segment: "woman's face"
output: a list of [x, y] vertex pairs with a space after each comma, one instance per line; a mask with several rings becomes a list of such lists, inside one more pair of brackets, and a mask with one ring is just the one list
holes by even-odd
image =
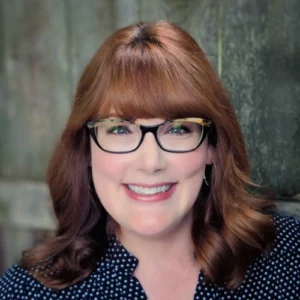
[[[95, 188], [101, 202], [109, 214], [120, 226], [121, 232], [129, 231], [131, 233], [149, 237], [161, 236], [172, 233], [176, 229], [186, 225], [190, 226], [192, 218], [192, 208], [202, 185], [206, 164], [212, 164], [213, 149], [207, 144], [207, 137], [199, 148], [191, 152], [185, 153], [170, 153], [163, 150], [159, 147], [152, 133], [147, 133], [141, 145], [136, 151], [125, 154], [115, 154], [104, 152], [91, 139], [91, 158], [92, 172]], [[136, 122], [145, 125], [155, 125], [163, 122], [163, 119], [137, 119]], [[130, 192], [128, 185], [135, 190]], [[171, 190], [163, 191], [171, 186]], [[149, 194], [140, 195], [144, 192]], [[141, 189], [147, 187], [152, 189]]]

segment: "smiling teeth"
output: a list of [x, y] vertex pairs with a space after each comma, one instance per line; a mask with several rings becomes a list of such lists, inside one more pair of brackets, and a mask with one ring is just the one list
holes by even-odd
[[149, 188], [145, 188], [137, 186], [131, 185], [127, 185], [130, 190], [138, 194], [147, 195], [151, 195], [159, 193], [168, 191], [171, 187], [171, 185], [165, 185], [157, 187]]

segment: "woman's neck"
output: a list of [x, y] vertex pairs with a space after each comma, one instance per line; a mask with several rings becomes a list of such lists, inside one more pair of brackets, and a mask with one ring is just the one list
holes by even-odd
[[191, 233], [192, 220], [188, 222], [181, 222], [184, 224], [179, 224], [173, 231], [157, 237], [143, 236], [121, 228], [119, 233], [117, 236], [122, 245], [139, 260], [139, 267], [143, 266], [154, 265], [158, 267], [170, 266], [170, 264], [174, 266], [183, 267], [190, 266], [195, 264], [194, 249]]

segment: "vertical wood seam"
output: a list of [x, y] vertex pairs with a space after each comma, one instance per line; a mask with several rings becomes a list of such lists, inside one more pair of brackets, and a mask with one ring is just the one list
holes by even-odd
[[72, 50], [71, 52], [72, 46], [72, 32], [71, 15], [71, 11], [72, 7], [70, 3], [70, 0], [64, 0], [64, 14], [66, 30], [66, 54], [68, 66], [67, 65], [68, 80], [69, 84], [68, 85], [69, 93], [68, 91], [70, 104], [71, 106], [73, 99], [73, 92], [75, 87], [75, 83], [73, 81], [73, 75], [72, 77], [73, 71], [73, 63]]
[[[6, 33], [5, 29], [6, 27], [5, 20], [6, 22], [5, 13], [5, 4], [4, 0], [0, 0], [0, 38], [2, 39], [0, 47], [1, 47], [0, 52], [0, 63], [2, 70], [1, 78], [2, 82], [0, 82], [0, 93], [1, 91], [0, 97], [4, 97], [0, 100], [0, 107], [1, 107], [1, 103], [2, 101], [3, 108], [5, 107], [5, 101], [7, 101], [8, 93], [8, 83], [7, 74], [6, 57], [7, 57], [6, 53], [7, 51], [6, 47], [7, 47]], [[5, 118], [1, 117], [1, 114], [4, 114], [4, 109], [1, 108], [0, 114], [0, 119], [1, 119], [0, 123], [2, 126], [2, 131], [6, 126], [5, 122]], [[4, 145], [6, 141], [4, 140], [4, 136], [5, 135], [1, 134], [0, 141], [0, 145]], [[1, 153], [3, 150], [4, 152], [3, 146], [0, 146], [0, 150], [2, 147], [2, 151], [0, 152], [0, 163], [2, 162], [3, 153]], [[0, 167], [0, 178], [5, 174], [1, 174], [2, 172]]]
[[142, 20], [142, 1], [138, 1], [138, 20], [139, 22], [144, 21], [146, 20]]
[[223, 48], [222, 50], [223, 44], [223, 28], [224, 8], [223, 1], [218, 0], [217, 10], [218, 12], [217, 29], [218, 27], [217, 34], [217, 71], [220, 78], [221, 78], [222, 74], [222, 56]]

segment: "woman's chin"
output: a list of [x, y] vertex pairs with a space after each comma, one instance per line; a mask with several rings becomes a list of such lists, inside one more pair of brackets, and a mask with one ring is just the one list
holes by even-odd
[[149, 219], [145, 219], [141, 220], [131, 220], [126, 227], [130, 232], [142, 237], [154, 238], [158, 238], [163, 236], [169, 232], [174, 228], [174, 225], [167, 220]]

